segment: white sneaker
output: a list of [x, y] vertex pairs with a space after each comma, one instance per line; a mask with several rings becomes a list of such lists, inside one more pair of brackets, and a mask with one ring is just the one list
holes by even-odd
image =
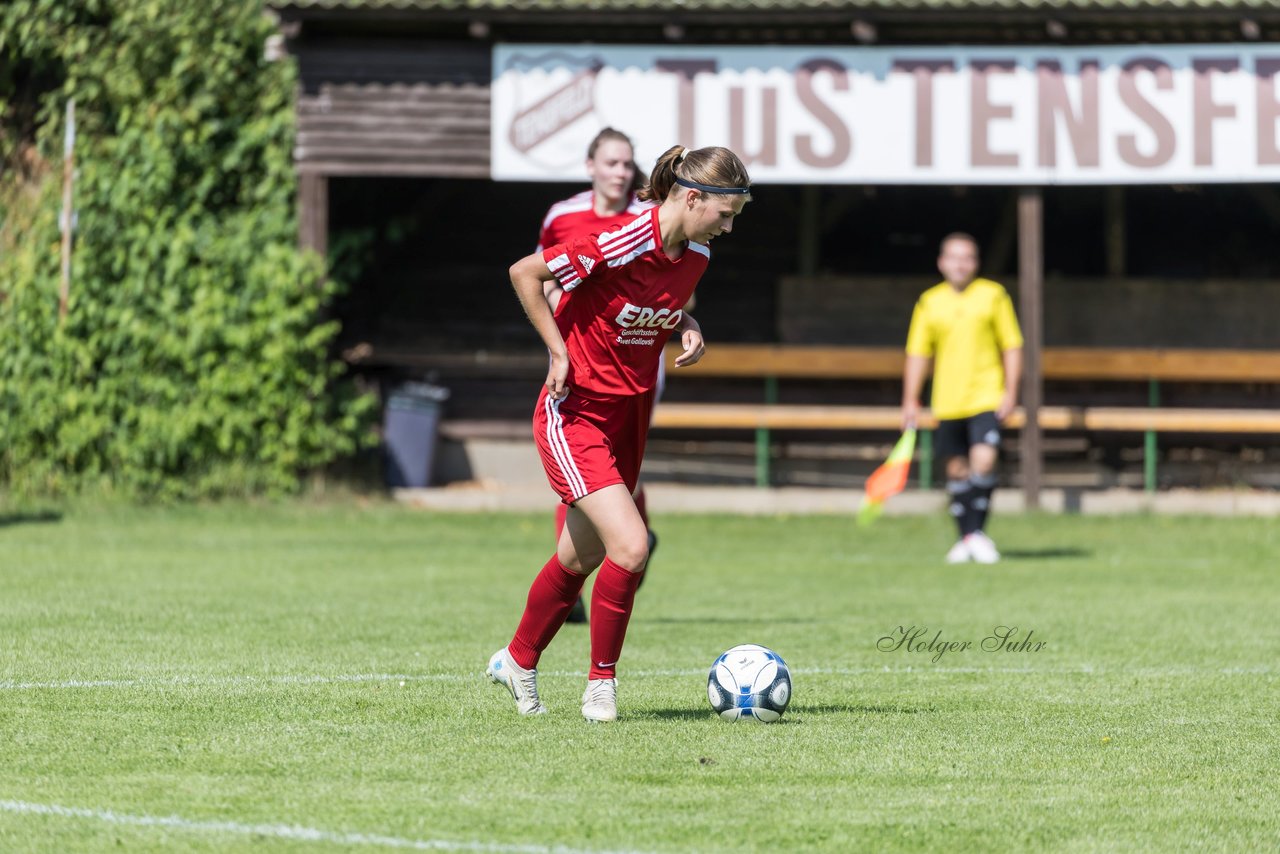
[[536, 668], [527, 670], [519, 666], [511, 657], [506, 647], [491, 655], [486, 671], [486, 676], [495, 683], [507, 687], [515, 700], [520, 715], [536, 715], [545, 714], [547, 710], [540, 701], [538, 694]]
[[998, 562], [1001, 557], [994, 542], [983, 531], [978, 531], [969, 535], [966, 539], [972, 559], [978, 563], [985, 564], [993, 564]]
[[950, 549], [946, 555], [945, 561], [949, 564], [956, 564], [965, 563], [971, 560], [972, 556], [967, 539], [960, 539]]
[[593, 722], [608, 722], [617, 720], [617, 706], [616, 702], [617, 686], [617, 679], [593, 679], [589, 681], [583, 696], [582, 714], [586, 720]]

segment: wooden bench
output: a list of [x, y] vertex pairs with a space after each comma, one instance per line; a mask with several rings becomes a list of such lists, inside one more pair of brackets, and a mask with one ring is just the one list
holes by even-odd
[[[1175, 382], [1280, 384], [1280, 352], [1213, 349], [1182, 350], [1154, 349], [1046, 348], [1041, 355], [1043, 379], [1051, 381], [1143, 382], [1148, 386], [1148, 407], [1041, 406], [1037, 418], [1041, 429], [1144, 433], [1144, 482], [1148, 491], [1156, 488], [1157, 435], [1163, 432], [1222, 434], [1280, 434], [1280, 409], [1161, 408], [1161, 383]], [[778, 404], [778, 387], [781, 380], [901, 380], [904, 356], [900, 348], [713, 343], [697, 366], [676, 370], [672, 364], [680, 349], [670, 345], [665, 352], [671, 382], [708, 378], [756, 379], [762, 382], [762, 404], [661, 403], [655, 413], [654, 428], [748, 430], [755, 432], [757, 483], [770, 483], [770, 435], [774, 430], [898, 430], [901, 415], [897, 407]], [[546, 371], [546, 354], [535, 352], [506, 353], [480, 350], [442, 354], [411, 348], [388, 349], [361, 345], [343, 353], [351, 365], [450, 371], [456, 375], [536, 378]], [[922, 486], [929, 487], [932, 468], [931, 418], [925, 413], [920, 444]], [[1012, 429], [1022, 427], [1025, 415], [1019, 410], [1007, 422]]]
[[[658, 406], [653, 425], [659, 428], [765, 429], [778, 430], [896, 430], [900, 428], [900, 410], [896, 407], [789, 405], [663, 403]], [[1218, 433], [1280, 433], [1280, 410], [1166, 408], [1082, 407], [1043, 406], [1038, 412], [1040, 427], [1049, 430], [1085, 430], [1094, 431]], [[1016, 430], [1025, 424], [1025, 413], [1019, 408], [1005, 421], [1005, 425]], [[927, 411], [922, 414], [919, 426], [925, 430], [936, 428], [936, 422]]]
[[[1156, 349], [1046, 348], [1042, 354], [1042, 370], [1046, 380], [1107, 381], [1168, 381], [1248, 383], [1280, 383], [1280, 352], [1211, 349], [1179, 350]], [[758, 344], [712, 344], [697, 366], [670, 374], [773, 380], [788, 378], [874, 380], [901, 379], [904, 355], [899, 348], [881, 347], [869, 348]], [[512, 352], [479, 350], [445, 353], [425, 351], [418, 347], [375, 347], [366, 343], [350, 347], [341, 354], [349, 364], [359, 367], [389, 367], [459, 371], [471, 375], [533, 375], [546, 370], [546, 354], [535, 351]], [[664, 354], [671, 369], [679, 349], [670, 345]]]
[[[1280, 410], [1160, 408], [1160, 383], [1166, 382], [1280, 383], [1280, 354], [1268, 351], [1050, 348], [1042, 352], [1042, 370], [1045, 380], [1096, 381], [1140, 381], [1148, 383], [1148, 407], [1040, 407], [1037, 420], [1042, 429], [1132, 432], [1144, 433], [1144, 483], [1149, 491], [1156, 489], [1156, 436], [1162, 432], [1242, 434], [1280, 434]], [[871, 348], [725, 344], [711, 346], [699, 364], [686, 370], [673, 368], [679, 348], [669, 346], [665, 354], [671, 376], [741, 378], [757, 378], [763, 380], [763, 404], [660, 403], [654, 418], [654, 428], [709, 429], [745, 429], [755, 431], [757, 483], [769, 484], [770, 434], [772, 430], [897, 430], [901, 424], [898, 407], [777, 404], [780, 379], [827, 379], [900, 380], [905, 354], [897, 348]], [[933, 418], [926, 414], [921, 423], [921, 485], [931, 486]], [[1019, 410], [1006, 423], [1015, 430], [1025, 424], [1025, 415]]]
[[[1168, 380], [1175, 381], [1280, 383], [1280, 352], [1213, 349], [1180, 350], [1158, 349], [1046, 348], [1041, 355], [1044, 378], [1048, 380]], [[794, 345], [712, 344], [701, 361], [688, 371], [719, 377], [842, 379], [901, 379], [905, 354], [899, 348], [813, 347]], [[680, 348], [668, 346], [664, 354], [671, 369]]]

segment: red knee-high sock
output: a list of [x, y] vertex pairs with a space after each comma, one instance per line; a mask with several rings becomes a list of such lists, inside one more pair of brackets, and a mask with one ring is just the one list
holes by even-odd
[[589, 679], [601, 679], [614, 678], [636, 592], [644, 573], [629, 572], [606, 557], [597, 575], [591, 599], [590, 623], [591, 659]]
[[557, 506], [555, 518], [556, 532], [556, 542], [557, 546], [566, 524], [567, 518], [568, 505], [561, 502]]
[[633, 496], [636, 507], [646, 527], [649, 528], [649, 518], [647, 512], [647, 503], [646, 494], [643, 485], [639, 485]]
[[586, 576], [571, 572], [560, 563], [557, 556], [553, 555], [534, 580], [529, 592], [525, 610], [513, 639], [507, 648], [516, 663], [527, 669], [536, 667], [541, 653], [547, 646], [561, 627], [581, 592]]

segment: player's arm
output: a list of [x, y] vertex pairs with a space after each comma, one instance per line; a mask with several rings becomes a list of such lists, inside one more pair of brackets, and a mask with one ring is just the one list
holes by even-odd
[[705, 352], [705, 344], [700, 326], [696, 320], [687, 311], [682, 314], [681, 321], [676, 331], [680, 336], [683, 351], [674, 361], [674, 367], [683, 367], [693, 365], [701, 359]]
[[920, 397], [924, 381], [929, 371], [932, 359], [926, 356], [916, 355], [908, 353], [905, 360], [903, 376], [902, 425], [903, 430], [917, 427], [920, 407]]
[[[558, 280], [553, 277], [550, 282], [544, 282], [543, 289], [544, 296], [554, 315], [562, 298], [565, 293]], [[541, 255], [546, 247], [562, 242], [556, 238], [551, 225], [553, 221], [549, 212], [547, 217], [544, 221], [540, 234], [538, 244], [534, 251], [537, 254]]]
[[1023, 351], [1021, 347], [1016, 347], [1003, 350], [1002, 357], [1005, 379], [1005, 391], [996, 414], [997, 419], [1002, 422], [1012, 413], [1017, 404], [1023, 361]]
[[919, 416], [920, 398], [924, 381], [931, 367], [934, 344], [922, 299], [914, 307], [907, 338], [906, 355], [903, 372], [902, 423], [902, 430], [916, 428]]
[[544, 297], [553, 313], [557, 310], [559, 303], [565, 292], [554, 277], [551, 281], [543, 282], [543, 291]]
[[[543, 283], [543, 294], [553, 314], [556, 312], [561, 299], [565, 293], [558, 280], [553, 276], [551, 280]], [[554, 244], [550, 237], [550, 232], [544, 228], [538, 245], [535, 249], [535, 254], [541, 255], [545, 247]]]
[[1023, 340], [1010, 297], [1005, 293], [997, 305], [995, 322], [998, 345], [1001, 349], [1001, 354], [1005, 378], [1005, 391], [996, 413], [998, 420], [1002, 421], [1011, 414], [1017, 403], [1023, 364]]
[[550, 353], [550, 365], [545, 384], [555, 399], [564, 398], [568, 392], [566, 381], [569, 366], [567, 348], [557, 326], [545, 293], [545, 284], [556, 279], [541, 254], [535, 253], [522, 259], [510, 267], [509, 274], [514, 290], [529, 319]]

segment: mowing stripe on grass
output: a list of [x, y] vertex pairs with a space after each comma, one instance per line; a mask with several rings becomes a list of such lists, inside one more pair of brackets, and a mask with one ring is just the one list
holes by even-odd
[[110, 824], [149, 827], [163, 827], [186, 831], [269, 837], [295, 841], [416, 850], [493, 852], [497, 854], [607, 854], [557, 846], [525, 845], [445, 840], [418, 840], [375, 834], [335, 832], [293, 825], [277, 824], [247, 824], [231, 821], [201, 821], [172, 816], [131, 815], [107, 810], [98, 810], [0, 799], [0, 811], [21, 814], [30, 814], [94, 820]]
[[[483, 676], [477, 673], [437, 673], [433, 674], [392, 674], [292, 675], [273, 677], [187, 677], [108, 679], [81, 679], [50, 681], [0, 681], [0, 691], [13, 691], [59, 689], [195, 687], [328, 684], [374, 682], [470, 682], [482, 680]], [[1121, 674], [1131, 676], [1207, 675], [1212, 674], [1263, 676], [1277, 675], [1277, 668], [1270, 666], [1203, 667], [1187, 666], [1118, 668], [1103, 668], [1086, 665], [1071, 667], [937, 667], [925, 665], [903, 667], [791, 668], [793, 674], [804, 676], [852, 676], [874, 674], [929, 675], [992, 674], [1085, 675], [1100, 676]], [[624, 672], [626, 678], [686, 678], [706, 675], [707, 670], [669, 669]], [[587, 671], [544, 671], [538, 675], [551, 678], [587, 678]]]

